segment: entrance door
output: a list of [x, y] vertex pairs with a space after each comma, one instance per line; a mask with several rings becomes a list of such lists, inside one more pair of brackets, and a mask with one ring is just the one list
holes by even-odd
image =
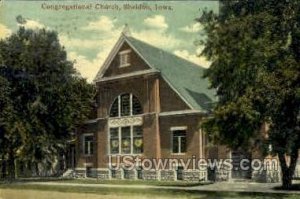
[[232, 161], [232, 178], [241, 179], [250, 179], [251, 177], [251, 154], [243, 151], [232, 151], [231, 155]]
[[71, 144], [68, 146], [66, 158], [67, 166], [66, 164], [67, 168], [72, 169], [74, 169], [76, 165], [76, 160], [75, 145], [73, 144]]

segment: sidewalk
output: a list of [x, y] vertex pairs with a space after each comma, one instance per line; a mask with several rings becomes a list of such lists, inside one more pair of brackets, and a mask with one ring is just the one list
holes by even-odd
[[47, 182], [29, 182], [25, 184], [41, 185], [58, 186], [91, 187], [112, 188], [145, 189], [145, 188], [150, 189], [159, 189], [180, 190], [184, 190], [206, 192], [211, 192], [209, 191], [218, 192], [245, 192], [268, 193], [277, 193], [296, 194], [300, 194], [300, 191], [294, 191], [274, 190], [273, 188], [281, 185], [278, 183], [266, 183], [244, 182], [220, 182], [212, 184], [207, 185], [187, 187], [171, 186], [165, 186], [143, 185], [124, 185], [102, 184], [89, 184], [69, 183]]

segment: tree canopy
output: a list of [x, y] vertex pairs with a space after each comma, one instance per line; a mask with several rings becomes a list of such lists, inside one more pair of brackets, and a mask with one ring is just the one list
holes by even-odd
[[[219, 100], [213, 111], [213, 117], [205, 122], [204, 127], [212, 140], [217, 140], [233, 148], [244, 148], [259, 147], [265, 149], [272, 145], [272, 153], [278, 155], [282, 171], [282, 180], [284, 188], [290, 188], [300, 146], [300, 129], [299, 125], [300, 105], [300, 2], [296, 0], [283, 1], [269, 0], [254, 1], [248, 0], [227, 1], [220, 0], [220, 14], [207, 11], [197, 20], [204, 25], [204, 30], [207, 36], [200, 44], [205, 44], [203, 54], [213, 63], [204, 75], [211, 81], [211, 87], [215, 89]], [[270, 126], [267, 138], [262, 138], [261, 128], [264, 123]], [[285, 155], [291, 156], [290, 162], [286, 162]]]
[[0, 154], [0, 159], [7, 160], [10, 167], [8, 170], [12, 172], [11, 177], [14, 175], [14, 161], [17, 160], [30, 162], [47, 163], [51, 162], [56, 155], [63, 151], [67, 140], [70, 139], [70, 133], [81, 123], [86, 119], [91, 110], [91, 105], [94, 95], [94, 87], [86, 82], [75, 70], [72, 62], [68, 61], [66, 52], [59, 42], [56, 32], [43, 29], [35, 30], [26, 29], [22, 27], [8, 38], [0, 41], [0, 117], [0, 141], [1, 145]]

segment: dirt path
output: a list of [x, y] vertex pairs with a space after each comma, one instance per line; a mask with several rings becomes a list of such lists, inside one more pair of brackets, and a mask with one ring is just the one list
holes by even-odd
[[46, 182], [32, 182], [26, 184], [37, 185], [45, 185], [52, 186], [50, 185], [61, 186], [81, 187], [108, 188], [115, 188], [130, 189], [135, 188], [136, 190], [151, 189], [170, 190], [170, 189], [174, 190], [178, 190], [201, 191], [216, 191], [239, 192], [246, 192], [267, 193], [289, 193], [300, 194], [300, 191], [294, 191], [274, 190], [273, 188], [281, 185], [278, 183], [266, 183], [244, 182], [220, 182], [212, 184], [206, 185], [186, 187], [174, 186], [166, 186], [144, 185], [127, 185], [105, 184], [90, 184], [68, 183]]

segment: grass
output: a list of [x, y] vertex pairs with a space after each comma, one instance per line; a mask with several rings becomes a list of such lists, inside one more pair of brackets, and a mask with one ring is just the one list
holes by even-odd
[[[49, 178], [25, 178], [9, 182], [7, 181], [0, 181], [0, 194], [2, 190], [17, 190], [21, 193], [32, 191], [32, 190], [37, 192], [42, 191], [50, 191], [51, 193], [74, 193], [78, 195], [78, 198], [81, 198], [80, 194], [96, 194], [99, 196], [115, 196], [112, 198], [117, 198], [134, 199], [134, 197], [148, 198], [155, 199], [153, 198], [172, 199], [180, 198], [215, 199], [231, 199], [229, 198], [238, 199], [284, 199], [282, 198], [291, 199], [299, 199], [300, 195], [296, 194], [274, 193], [264, 193], [242, 192], [211, 191], [189, 190], [179, 190], [171, 187], [190, 187], [208, 184], [203, 182], [195, 182], [173, 181], [169, 182], [153, 181], [131, 180], [108, 180], [86, 179], [71, 179]], [[115, 187], [111, 188], [105, 187], [91, 187], [64, 185], [59, 185], [59, 183], [93, 184], [132, 185], [134, 186], [129, 188]], [[144, 185], [165, 186], [170, 186], [170, 189], [156, 188], [135, 188], [134, 185]], [[58, 185], [36, 184], [30, 184], [30, 182], [53, 182], [58, 183]], [[67, 195], [65, 199], [68, 199]]]
[[116, 180], [107, 180], [87, 179], [71, 179], [73, 180], [63, 181], [57, 181], [60, 182], [76, 183], [87, 184], [103, 184], [122, 185], [144, 185], [163, 186], [170, 186], [185, 187], [198, 186], [210, 184], [212, 183], [208, 182], [196, 182], [176, 181], [162, 181], [152, 180], [154, 181], [146, 180]]
[[[294, 184], [288, 189], [291, 191], [300, 191], [300, 184]], [[279, 187], [275, 187], [275, 190], [284, 190], [280, 185]]]
[[[152, 180], [154, 181], [146, 180], [120, 180], [116, 179], [108, 180], [101, 180], [94, 178], [73, 179], [52, 178], [21, 178], [10, 182], [12, 183], [17, 182], [49, 182], [64, 183], [85, 184], [102, 184], [123, 185], [144, 185], [163, 186], [167, 186], [186, 187], [199, 186], [203, 185], [212, 184], [209, 182], [196, 182], [176, 181], [162, 181]], [[2, 181], [2, 183], [10, 183], [9, 181]], [[0, 183], [1, 185], [1, 180]]]
[[231, 198], [242, 199], [284, 199], [282, 198], [291, 199], [295, 199], [299, 198], [299, 195], [293, 194], [269, 193], [257, 193], [235, 192], [227, 192], [205, 191], [184, 190], [166, 189], [159, 189], [161, 188], [153, 189], [144, 188], [146, 189], [124, 188], [88, 187], [73, 186], [45, 185], [41, 185], [21, 183], [14, 183], [6, 184], [2, 183], [4, 184], [0, 184], [0, 189], [23, 190], [21, 191], [32, 190], [45, 191], [71, 193], [81, 193], [96, 194], [104, 196], [105, 195], [117, 195], [122, 197], [120, 198], [130, 198], [134, 196], [142, 196], [165, 198], [181, 198], [214, 199], [227, 199]]

